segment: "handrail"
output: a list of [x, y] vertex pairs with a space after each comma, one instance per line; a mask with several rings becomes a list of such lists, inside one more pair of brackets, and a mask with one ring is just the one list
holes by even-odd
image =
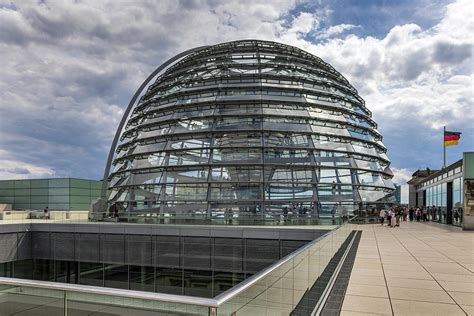
[[221, 305], [235, 296], [252, 286], [272, 272], [294, 258], [298, 255], [314, 245], [322, 239], [333, 234], [340, 228], [348, 223], [358, 216], [354, 216], [348, 220], [348, 221], [326, 233], [286, 256], [277, 262], [273, 264], [265, 269], [251, 276], [235, 286], [220, 294], [214, 298], [218, 303], [218, 305]]
[[0, 277], [0, 284], [15, 286], [20, 286], [44, 289], [83, 293], [90, 294], [114, 296], [157, 301], [163, 301], [175, 303], [213, 307], [218, 307], [216, 299], [189, 296], [160, 293], [130, 290], [92, 286], [76, 284], [59, 283], [53, 282], [11, 278]]
[[312, 241], [263, 270], [252, 276], [226, 291], [213, 298], [206, 298], [189, 296], [131, 290], [75, 284], [59, 283], [54, 282], [0, 277], [0, 284], [15, 286], [22, 286], [63, 291], [102, 295], [116, 296], [157, 301], [162, 301], [192, 305], [215, 307], [217, 308], [229, 300], [255, 284], [266, 276], [318, 242], [322, 239], [335, 233], [337, 230], [350, 222], [358, 216], [354, 216], [344, 223]]

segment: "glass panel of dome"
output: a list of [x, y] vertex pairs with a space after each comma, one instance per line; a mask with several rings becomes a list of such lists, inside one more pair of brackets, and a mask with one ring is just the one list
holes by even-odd
[[253, 167], [251, 168], [243, 166], [242, 167], [238, 166], [226, 166], [224, 167], [218, 167], [212, 168], [212, 181], [237, 182], [259, 182], [263, 180], [261, 180], [262, 174], [262, 167]]
[[265, 168], [265, 182], [281, 182], [296, 183], [300, 182], [309, 183], [313, 181], [313, 169], [300, 169], [302, 170], [294, 169], [281, 169]]
[[302, 107], [297, 105], [291, 104], [286, 105], [282, 104], [267, 104], [263, 105], [263, 114], [265, 115], [269, 115], [292, 116], [296, 116], [307, 117], [308, 115], [308, 111], [307, 107]]
[[137, 146], [131, 151], [119, 157], [120, 158], [130, 154], [131, 155], [133, 155], [145, 153], [156, 152], [164, 149], [165, 145], [166, 145], [166, 141], [158, 141], [152, 144], [145, 144]]
[[193, 107], [187, 107], [180, 110], [173, 115], [173, 119], [183, 119], [197, 117], [205, 117], [213, 115], [214, 111], [214, 106], [210, 107], [211, 106], [203, 106], [203, 109], [201, 109]]
[[165, 187], [165, 197], [167, 201], [177, 200], [182, 201], [199, 201], [206, 200], [207, 196], [207, 184], [181, 184], [178, 183], [174, 184], [167, 184]]
[[256, 104], [242, 105], [238, 105], [226, 104], [224, 105], [218, 105], [216, 109], [216, 115], [233, 115], [235, 114], [240, 115], [261, 114], [262, 112], [260, 105]]
[[197, 138], [197, 137], [193, 139], [182, 139], [172, 140], [168, 141], [168, 143], [166, 147], [168, 149], [175, 149], [196, 148], [203, 148], [210, 147], [211, 141], [211, 137], [203, 138]]
[[311, 164], [310, 152], [306, 150], [288, 149], [284, 149], [276, 148], [274, 149], [266, 150], [264, 154], [265, 163], [274, 164], [282, 164], [303, 165], [307, 165]]
[[146, 173], [138, 174], [134, 174], [133, 177], [133, 184], [147, 184], [158, 183], [162, 183], [163, 173], [161, 172], [154, 172], [150, 173]]
[[189, 149], [185, 150], [177, 151], [170, 152], [167, 165], [171, 166], [186, 165], [207, 164], [209, 160], [210, 153], [210, 149]]
[[261, 163], [262, 159], [262, 153], [260, 149], [231, 148], [223, 148], [219, 149], [215, 148], [217, 149], [213, 149], [212, 160], [215, 163], [228, 163], [232, 162], [239, 163]]
[[[165, 158], [165, 153], [163, 152], [159, 152], [157, 153], [151, 154], [146, 157], [146, 161], [152, 166], [161, 166], [164, 164]], [[164, 146], [163, 142], [160, 146], [160, 148], [162, 144]]]
[[255, 117], [222, 117], [216, 120], [216, 130], [243, 130], [248, 129], [252, 130], [257, 129], [261, 129], [261, 118]]
[[144, 131], [140, 131], [136, 138], [137, 140], [148, 139], [154, 137], [156, 137], [169, 134], [174, 132], [173, 127], [174, 129], [174, 126], [170, 127], [169, 126], [163, 127], [156, 126], [152, 127], [149, 127], [148, 130]]
[[215, 135], [214, 142], [214, 147], [261, 147], [261, 135], [252, 133], [253, 134], [231, 133], [226, 133], [224, 134], [219, 134]]
[[250, 200], [257, 200], [261, 199], [261, 186], [253, 183], [240, 183], [236, 184], [218, 183], [212, 183], [210, 187], [210, 198], [213, 200], [241, 200], [245, 201]]
[[185, 213], [198, 215], [202, 215], [206, 214], [207, 208], [207, 204], [200, 204], [199, 201], [195, 202], [175, 201], [167, 201], [162, 203], [161, 207], [164, 214], [170, 216], [166, 213], [177, 214], [181, 214]]
[[264, 140], [265, 146], [272, 147], [309, 147], [308, 136], [304, 134], [292, 133], [287, 133], [281, 132], [283, 133], [274, 133], [264, 134]]
[[311, 185], [306, 185], [302, 184], [298, 185], [290, 183], [271, 182], [265, 184], [265, 200], [287, 200], [307, 198], [313, 198], [313, 189]]
[[299, 132], [311, 132], [310, 127], [305, 119], [298, 119], [284, 118], [268, 117], [270, 118], [265, 118], [263, 124], [263, 128], [266, 130], [292, 131]]
[[207, 181], [207, 175], [208, 171], [206, 170], [195, 170], [191, 171], [167, 171], [166, 174], [166, 182], [169, 183], [202, 183]]

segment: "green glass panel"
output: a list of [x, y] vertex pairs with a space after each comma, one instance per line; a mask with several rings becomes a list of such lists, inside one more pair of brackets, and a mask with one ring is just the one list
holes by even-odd
[[100, 197], [101, 190], [90, 190], [90, 196], [94, 198], [96, 198]]
[[14, 187], [14, 181], [12, 180], [2, 180], [4, 181], [0, 181], [0, 188], [5, 189], [13, 189]]
[[52, 188], [68, 188], [69, 186], [69, 178], [64, 178], [66, 179], [49, 179], [49, 187]]
[[102, 181], [100, 181], [92, 180], [90, 183], [91, 186], [90, 187], [91, 189], [100, 190], [102, 185]]
[[69, 210], [69, 204], [67, 203], [51, 203], [48, 205], [50, 210]]
[[0, 188], [0, 196], [14, 196], [14, 189], [8, 189]]
[[0, 203], [9, 204], [13, 204], [14, 202], [14, 197], [12, 196], [0, 196]]
[[45, 196], [31, 196], [31, 203], [37, 203], [46, 204], [44, 205], [48, 204], [48, 197], [47, 195]]
[[30, 196], [31, 192], [29, 188], [27, 189], [17, 189], [17, 187], [14, 191], [14, 195], [17, 196]]
[[76, 210], [89, 211], [90, 205], [88, 204], [82, 204], [72, 203], [70, 206], [70, 210]]
[[49, 195], [53, 196], [58, 195], [69, 195], [69, 188], [50, 188], [49, 191]]
[[49, 206], [48, 203], [31, 203], [30, 207], [32, 210], [43, 211], [46, 206]]
[[70, 195], [73, 196], [89, 196], [90, 194], [90, 189], [81, 188], [71, 187], [70, 190]]
[[49, 183], [48, 179], [34, 179], [36, 180], [31, 180], [31, 188], [45, 188], [49, 187]]
[[88, 196], [71, 196], [70, 198], [70, 202], [72, 203], [85, 204], [89, 204], [90, 202], [90, 197]]
[[70, 179], [70, 187], [73, 188], [83, 188], [90, 189], [90, 182], [89, 180], [75, 179]]
[[69, 203], [69, 196], [67, 195], [62, 196], [56, 195], [50, 195], [49, 198], [49, 203]]
[[15, 203], [13, 207], [15, 209], [30, 209], [31, 207], [30, 203]]
[[30, 188], [31, 186], [31, 181], [29, 180], [15, 180], [14, 183], [15, 188]]
[[30, 196], [15, 196], [14, 198], [15, 204], [18, 203], [30, 203]]
[[49, 193], [49, 189], [47, 188], [32, 188], [31, 191], [31, 196], [37, 196], [48, 195]]

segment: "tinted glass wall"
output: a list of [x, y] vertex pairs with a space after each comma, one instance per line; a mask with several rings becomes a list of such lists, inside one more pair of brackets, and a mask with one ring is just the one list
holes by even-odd
[[52, 210], [89, 210], [91, 202], [100, 196], [101, 181], [67, 178], [59, 178], [57, 179], [10, 180], [0, 181], [0, 203], [12, 204], [13, 209], [33, 209], [42, 210], [47, 206]]
[[189, 55], [171, 67], [152, 84], [130, 115], [116, 151], [113, 170], [109, 178], [109, 203], [121, 213], [134, 214], [144, 213], [225, 216], [236, 219], [255, 216], [266, 218], [277, 218], [296, 214], [306, 218], [317, 217], [321, 214], [346, 215], [363, 203], [382, 202], [394, 189], [386, 150], [371, 113], [358, 93], [340, 73], [319, 58], [297, 48], [272, 42], [256, 41], [239, 41], [213, 46]]
[[226, 290], [275, 262], [304, 245], [311, 240], [295, 240], [182, 236], [144, 235], [40, 232], [33, 231], [29, 233], [18, 233], [0, 234], [0, 277], [10, 277], [118, 288], [185, 295], [212, 297]]

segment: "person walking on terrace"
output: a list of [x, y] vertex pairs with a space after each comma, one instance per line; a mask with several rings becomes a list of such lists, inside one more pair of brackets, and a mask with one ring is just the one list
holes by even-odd
[[382, 208], [379, 213], [379, 217], [381, 224], [381, 226], [383, 226], [385, 217], [386, 215], [386, 211]]
[[391, 214], [391, 220], [390, 225], [391, 227], [395, 227], [396, 225], [396, 213], [394, 209], [392, 209], [390, 210]]
[[400, 226], [400, 219], [402, 214], [400, 213], [402, 212], [401, 209], [402, 208], [397, 208], [395, 211], [395, 217], [396, 221], [395, 226]]
[[415, 212], [416, 212], [416, 221], [419, 222], [420, 222], [421, 216], [421, 212], [419, 208], [417, 208]]

